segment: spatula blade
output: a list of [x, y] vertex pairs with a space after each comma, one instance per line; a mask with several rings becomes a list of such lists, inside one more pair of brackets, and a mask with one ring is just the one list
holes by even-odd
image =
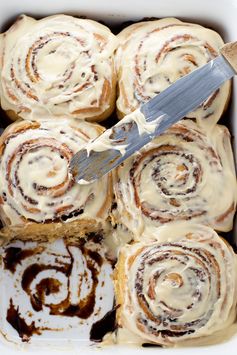
[[[222, 55], [220, 55], [210, 62], [178, 80], [152, 99], [140, 107], [140, 111], [138, 110], [124, 118], [113, 127], [107, 130], [99, 137], [75, 154], [70, 164], [71, 170], [77, 182], [84, 184], [92, 182], [106, 174], [120, 164], [127, 158], [142, 147], [149, 142], [156, 136], [162, 134], [165, 130], [195, 109], [226, 81], [235, 75], [235, 71]], [[140, 115], [140, 122], [143, 116], [143, 124], [144, 128], [141, 133], [141, 126], [136, 118]]]

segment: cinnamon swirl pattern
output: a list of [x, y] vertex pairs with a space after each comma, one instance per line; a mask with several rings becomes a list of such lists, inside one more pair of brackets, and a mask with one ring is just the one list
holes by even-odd
[[230, 142], [230, 136], [226, 127], [217, 125], [207, 134], [192, 121], [186, 120], [173, 126], [162, 135], [156, 138], [137, 153], [125, 161], [117, 169], [114, 175], [115, 179], [114, 186], [117, 205], [117, 210], [114, 214], [118, 221], [126, 225], [134, 234], [135, 238], [139, 238], [145, 229], [173, 221], [188, 220], [210, 226], [215, 229], [222, 231], [229, 231], [232, 227], [237, 195], [236, 186], [236, 179]]
[[109, 116], [114, 107], [116, 82], [113, 59], [113, 54], [117, 44], [116, 38], [107, 27], [91, 20], [79, 19], [64, 15], [56, 15], [37, 21], [30, 17], [22, 16], [17, 21], [6, 33], [2, 34], [0, 43], [1, 51], [1, 80], [0, 91], [2, 108], [7, 111], [12, 119], [18, 116], [28, 119], [39, 119], [46, 114], [61, 116], [65, 114], [93, 121], [99, 121]]
[[223, 240], [209, 227], [181, 222], [163, 226], [153, 230], [152, 238], [157, 240], [152, 243], [137, 243], [126, 246], [121, 250], [115, 275], [115, 280], [117, 301], [120, 306], [118, 316], [119, 324], [148, 341], [169, 346], [192, 339], [205, 337], [232, 325], [236, 317], [237, 289], [237, 257], [230, 246]]
[[[116, 63], [119, 85], [119, 96], [117, 102], [117, 109], [121, 117], [133, 111], [143, 103], [147, 101], [166, 88], [173, 82], [216, 57], [220, 48], [224, 43], [220, 36], [215, 32], [199, 25], [189, 23], [185, 23], [173, 18], [162, 19], [162, 20], [137, 23], [125, 28], [118, 36], [120, 43], [116, 56]], [[200, 125], [214, 125], [219, 119], [227, 105], [230, 92], [230, 82], [226, 82], [222, 87], [215, 92], [195, 111], [187, 115], [188, 118], [196, 119]]]
[[78, 186], [69, 170], [69, 161], [76, 152], [91, 139], [97, 137], [103, 130], [101, 126], [70, 118], [56, 120], [41, 120], [41, 122], [23, 121], [15, 123], [8, 127], [0, 138], [0, 206], [1, 218], [6, 225], [23, 225], [30, 222], [40, 223], [59, 222], [67, 222], [82, 219], [94, 219], [103, 222], [108, 216], [111, 200], [111, 184], [110, 175], [94, 183], [86, 186]]
[[93, 323], [103, 318], [113, 307], [113, 285], [111, 277], [112, 271], [112, 265], [106, 258], [106, 251], [97, 236], [92, 234], [85, 239], [81, 238], [72, 244], [60, 239], [52, 244], [31, 242], [25, 243], [18, 241], [8, 245], [2, 250], [3, 260], [1, 281], [0, 286], [5, 295], [5, 307], [2, 316], [5, 320], [3, 330], [1, 324], [1, 332], [5, 332], [8, 339], [15, 342], [27, 342], [40, 335], [44, 336], [44, 332], [50, 332], [50, 339], [57, 341], [64, 337], [73, 340], [83, 340], [88, 339]]

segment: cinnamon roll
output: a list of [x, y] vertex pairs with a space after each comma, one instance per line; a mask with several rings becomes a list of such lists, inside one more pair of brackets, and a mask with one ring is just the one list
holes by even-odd
[[191, 220], [197, 223], [208, 225], [219, 231], [228, 231], [232, 229], [237, 197], [236, 179], [230, 140], [230, 135], [226, 127], [217, 124], [207, 135], [194, 121], [186, 120], [173, 126], [123, 163], [116, 170], [114, 174], [114, 187], [117, 205], [117, 209], [113, 213], [116, 220], [129, 228], [134, 233], [135, 238], [139, 238], [145, 229], [154, 226], [159, 226], [168, 222], [184, 220]]
[[[116, 64], [119, 87], [119, 96], [117, 102], [117, 107], [120, 118], [133, 111], [142, 104], [161, 92], [178, 79], [215, 58], [218, 54], [220, 48], [224, 43], [221, 37], [216, 32], [198, 25], [189, 23], [185, 23], [173, 18], [160, 19], [162, 20], [143, 22], [134, 24], [124, 29], [118, 36], [120, 43], [116, 56]], [[202, 125], [213, 125], [218, 121], [227, 105], [228, 100], [230, 93], [230, 82], [226, 82], [221, 88], [216, 91], [198, 108], [193, 112], [186, 116], [195, 120]]]
[[120, 253], [115, 275], [115, 287], [117, 302], [120, 306], [118, 312], [118, 321], [121, 326], [140, 336], [143, 340], [169, 346], [189, 340], [200, 339], [199, 344], [209, 335], [221, 330], [225, 330], [232, 325], [236, 317], [237, 291], [237, 257], [228, 243], [222, 239], [210, 227], [183, 222], [179, 222], [157, 228], [152, 231], [153, 243], [137, 243], [123, 247]]
[[30, 223], [57, 223], [74, 222], [80, 220], [94, 220], [103, 223], [108, 216], [111, 202], [111, 177], [107, 176], [87, 186], [81, 186], [77, 184], [69, 170], [69, 161], [76, 152], [91, 139], [97, 137], [103, 130], [102, 126], [70, 118], [57, 120], [43, 119], [39, 122], [25, 120], [15, 123], [8, 127], [0, 138], [0, 215], [4, 224], [12, 226], [23, 226]]
[[100, 121], [108, 117], [113, 110], [115, 102], [115, 89], [116, 83], [113, 56], [117, 43], [116, 38], [106, 26], [91, 20], [80, 19], [64, 15], [55, 15], [37, 21], [27, 16], [21, 16], [17, 21], [8, 31], [1, 35], [0, 44], [0, 55], [1, 59], [0, 72], [1, 80], [0, 91], [2, 108], [14, 119], [19, 116], [26, 119], [39, 119], [46, 114], [61, 116], [65, 114], [90, 121]]

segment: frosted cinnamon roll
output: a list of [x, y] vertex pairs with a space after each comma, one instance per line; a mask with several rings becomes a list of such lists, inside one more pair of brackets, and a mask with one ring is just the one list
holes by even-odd
[[21, 16], [8, 31], [1, 35], [0, 44], [0, 70], [1, 80], [0, 91], [2, 108], [14, 119], [19, 116], [28, 119], [39, 119], [46, 114], [61, 116], [65, 114], [82, 119], [86, 119], [90, 121], [99, 121], [108, 117], [114, 108], [116, 83], [113, 56], [117, 42], [116, 38], [107, 27], [92, 20], [80, 19], [64, 15], [55, 15], [37, 21], [31, 17]]
[[153, 230], [153, 237], [155, 241], [151, 243], [137, 243], [123, 247], [120, 253], [115, 275], [115, 288], [117, 302], [120, 306], [118, 312], [118, 323], [147, 341], [169, 346], [178, 343], [199, 338], [202, 344], [202, 338], [229, 327], [235, 321], [236, 315], [237, 293], [237, 258], [229, 244], [219, 237], [210, 227], [183, 222], [170, 224]]
[[102, 126], [70, 118], [58, 120], [43, 120], [36, 122], [26, 120], [15, 123], [8, 127], [0, 138], [0, 215], [3, 223], [10, 226], [27, 224], [31, 222], [36, 223], [68, 222], [86, 219], [92, 219], [102, 223], [108, 217], [111, 201], [111, 177], [107, 176], [90, 185], [82, 186], [77, 184], [69, 170], [69, 161], [76, 152], [91, 139], [97, 137], [103, 130]]
[[114, 187], [117, 205], [117, 209], [114, 213], [115, 218], [121, 223], [125, 224], [134, 234], [138, 239], [145, 229], [174, 221], [191, 221], [207, 225], [219, 231], [231, 231], [236, 206], [237, 192], [236, 179], [230, 140], [230, 135], [227, 128], [217, 124], [208, 135], [192, 121], [186, 120], [175, 125], [124, 162], [117, 169], [114, 174]]
[[[224, 43], [221, 37], [216, 32], [198, 25], [189, 23], [185, 23], [173, 18], [162, 19], [162, 20], [143, 22], [131, 25], [123, 30], [118, 36], [120, 43], [116, 56], [116, 64], [118, 76], [119, 90], [119, 96], [117, 102], [117, 106], [118, 112], [121, 117], [131, 112], [163, 90], [178, 79], [215, 58], [218, 54], [220, 48]], [[221, 88], [216, 91], [195, 111], [187, 115], [188, 118], [196, 119], [200, 125], [214, 125], [220, 118], [227, 104], [230, 93], [230, 82], [226, 82]]]

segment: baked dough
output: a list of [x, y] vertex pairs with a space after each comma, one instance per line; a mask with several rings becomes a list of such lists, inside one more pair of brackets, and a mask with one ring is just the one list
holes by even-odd
[[85, 186], [78, 185], [69, 169], [69, 161], [75, 153], [91, 139], [95, 138], [104, 131], [99, 125], [77, 120], [72, 118], [65, 118], [58, 120], [45, 119], [38, 122], [24, 120], [14, 123], [8, 127], [0, 138], [0, 216], [4, 224], [8, 226], [23, 226], [30, 223], [40, 224], [45, 223], [66, 223], [82, 219], [95, 220], [103, 223], [108, 217], [111, 205], [112, 185], [110, 174], [92, 184]]
[[116, 301], [118, 306], [117, 319], [120, 326], [139, 336], [145, 341], [171, 346], [189, 341], [189, 346], [196, 339], [200, 345], [204, 342], [206, 337], [219, 331], [228, 333], [228, 328], [233, 324], [236, 318], [237, 290], [237, 258], [229, 244], [217, 235], [213, 230], [208, 227], [185, 222], [179, 222], [152, 229], [148, 236], [144, 236], [143, 240], [154, 239], [151, 243], [141, 242], [126, 246], [121, 249], [114, 277], [116, 297]]
[[22, 15], [8, 31], [1, 35], [0, 44], [0, 76], [1, 80], [0, 91], [2, 108], [6, 111], [11, 119], [21, 118], [38, 120], [46, 115], [57, 116], [69, 115], [81, 119], [85, 119], [89, 121], [100, 121], [108, 117], [114, 109], [115, 101], [115, 91], [116, 81], [114, 65], [114, 54], [117, 44], [117, 40], [107, 27], [95, 21], [63, 15], [57, 15], [38, 20]]
[[[117, 102], [118, 113], [121, 118], [125, 115], [131, 112], [163, 90], [178, 79], [215, 58], [219, 53], [219, 49], [223, 46], [224, 42], [218, 33], [197, 24], [186, 23], [174, 18], [166, 18], [161, 20], [136, 23], [124, 29], [118, 36], [120, 43], [116, 56], [116, 64], [118, 79], [119, 94]], [[227, 106], [230, 93], [230, 82], [226, 82], [221, 88], [216, 91], [197, 109], [186, 116], [195, 120], [202, 126], [214, 126], [221, 116]]]
[[170, 128], [165, 132], [121, 164], [114, 172], [114, 187], [117, 204], [117, 210], [113, 212], [118, 222], [123, 224], [133, 232], [138, 240], [145, 229], [174, 221], [187, 221], [191, 220], [196, 223], [208, 225], [217, 230], [226, 232], [232, 229], [237, 197], [237, 186], [229, 131], [225, 126], [217, 125], [210, 131], [206, 131], [190, 120], [183, 120]]

